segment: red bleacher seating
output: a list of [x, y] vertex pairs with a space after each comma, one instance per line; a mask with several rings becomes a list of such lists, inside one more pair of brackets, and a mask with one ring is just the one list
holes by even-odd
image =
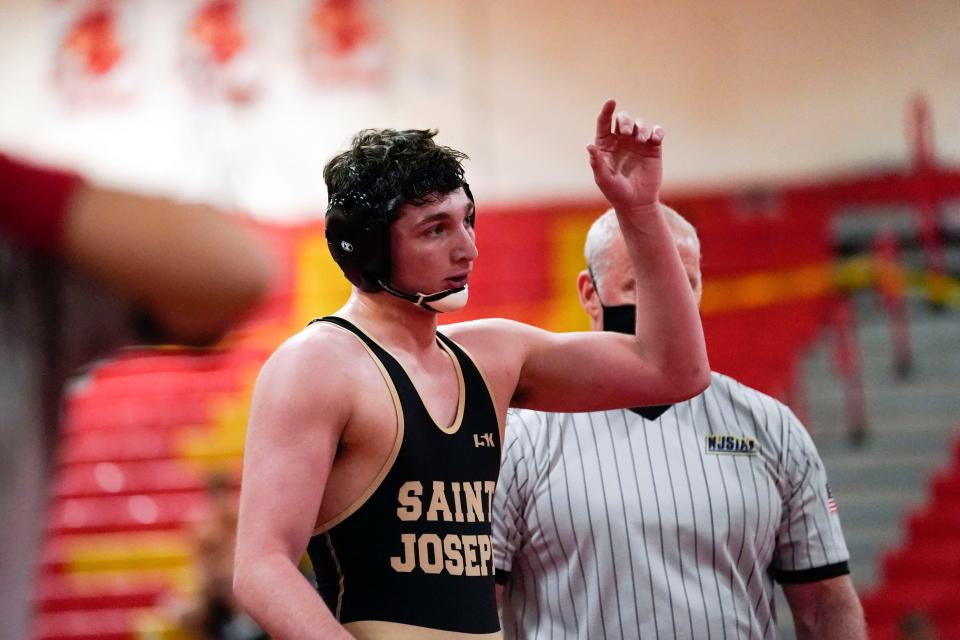
[[[960, 465], [936, 476], [933, 485], [934, 498], [940, 503], [956, 506], [960, 505]], [[954, 454], [956, 459], [960, 459], [960, 452]]]
[[68, 435], [62, 439], [63, 452], [59, 461], [61, 465], [88, 463], [162, 459], [175, 457], [177, 453], [176, 444], [168, 431], [148, 428], [130, 428], [121, 430], [100, 431], [88, 430]]
[[897, 625], [910, 611], [923, 611], [935, 623], [943, 638], [960, 638], [960, 539], [956, 536], [960, 525], [960, 438], [956, 439], [953, 450], [954, 454], [949, 467], [936, 475], [932, 481], [928, 504], [911, 514], [908, 522], [906, 539], [901, 547], [890, 552], [883, 558], [883, 579], [874, 591], [863, 598], [864, 607], [872, 638], [895, 638]]
[[110, 373], [110, 375], [97, 377], [97, 393], [100, 398], [125, 397], [144, 397], [151, 398], [203, 393], [209, 394], [234, 392], [238, 390], [238, 381], [236, 372], [228, 370], [214, 370], [210, 371], [192, 371], [188, 373], [172, 371], [141, 373], [131, 375]]
[[59, 535], [82, 533], [102, 533], [182, 529], [185, 524], [196, 521], [204, 515], [208, 499], [202, 490], [178, 493], [155, 493], [151, 495], [117, 496], [101, 496], [68, 498], [56, 501], [51, 506], [48, 526], [50, 534]]
[[[956, 539], [956, 525], [951, 529], [947, 529], [943, 541], [936, 545], [922, 544], [915, 548], [900, 549], [887, 555], [883, 560], [884, 578], [894, 584], [902, 585], [915, 581], [936, 580], [960, 576], [960, 540]], [[918, 536], [912, 533], [909, 539], [929, 540], [926, 529]], [[952, 514], [953, 520], [960, 522], [959, 514]]]
[[94, 609], [132, 609], [153, 607], [170, 587], [168, 583], [141, 584], [137, 585], [125, 584], [112, 585], [108, 584], [84, 587], [75, 580], [58, 575], [44, 576], [38, 586], [37, 611], [44, 612], [79, 611]]
[[105, 398], [97, 394], [87, 394], [72, 398], [69, 403], [69, 411], [64, 422], [64, 431], [68, 433], [98, 430], [143, 428], [153, 430], [203, 424], [209, 419], [213, 397], [209, 394], [184, 393], [172, 396], [154, 396]]
[[140, 610], [127, 608], [98, 608], [85, 610], [73, 610], [54, 612], [47, 612], [38, 617], [34, 636], [35, 640], [131, 640], [134, 621]]
[[54, 492], [55, 498], [93, 497], [105, 494], [118, 495], [152, 494], [191, 491], [202, 491], [204, 487], [204, 477], [195, 466], [176, 459], [160, 459], [111, 462], [77, 463], [66, 466], [58, 476]]

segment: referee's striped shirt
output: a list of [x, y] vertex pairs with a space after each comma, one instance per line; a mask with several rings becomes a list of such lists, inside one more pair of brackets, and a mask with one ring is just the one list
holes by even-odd
[[494, 553], [498, 582], [508, 586], [502, 614], [505, 638], [632, 638], [761, 639], [777, 637], [773, 580], [786, 583], [812, 582], [848, 573], [848, 553], [822, 463], [808, 434], [791, 411], [780, 402], [715, 372], [710, 387], [698, 397], [665, 409], [657, 418], [647, 419], [630, 410], [572, 414], [510, 411], [505, 437], [503, 465], [494, 502]]

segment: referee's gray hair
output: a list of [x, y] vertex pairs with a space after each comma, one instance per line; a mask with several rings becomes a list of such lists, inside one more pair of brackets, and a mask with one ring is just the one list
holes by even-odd
[[[598, 283], [609, 266], [609, 258], [607, 250], [616, 238], [621, 236], [619, 224], [615, 211], [611, 208], [595, 220], [588, 231], [584, 248], [585, 259], [594, 279]], [[696, 229], [691, 223], [671, 207], [661, 204], [660, 208], [668, 224], [675, 236], [682, 234], [688, 236], [695, 245], [697, 250], [700, 251], [700, 244]]]

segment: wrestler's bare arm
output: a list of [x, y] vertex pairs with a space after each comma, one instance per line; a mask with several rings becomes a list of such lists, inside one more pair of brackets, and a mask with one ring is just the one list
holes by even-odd
[[241, 493], [234, 581], [234, 591], [242, 607], [273, 637], [282, 639], [319, 638], [350, 638], [297, 567], [312, 535], [339, 440], [348, 419], [353, 395], [350, 375], [324, 375], [340, 369], [337, 347], [350, 348], [353, 338], [334, 329], [312, 327], [288, 340], [265, 364], [256, 383], [248, 428]]
[[[485, 319], [441, 327], [443, 332], [467, 348], [478, 361], [494, 393], [498, 411], [503, 414], [509, 406], [561, 412], [595, 411], [619, 407], [644, 406], [677, 402], [696, 395], [706, 387], [708, 378], [704, 377], [698, 364], [689, 360], [666, 361], [646, 351], [642, 342], [628, 335], [609, 332], [584, 332], [554, 333], [521, 323], [503, 319]], [[680, 350], [687, 345], [675, 343]]]
[[682, 395], [691, 397], [707, 387], [711, 378], [698, 306], [659, 201], [662, 178], [662, 146], [665, 134], [661, 127], [648, 125], [624, 112], [614, 113], [616, 102], [607, 100], [597, 118], [594, 143], [587, 146], [595, 183], [615, 210], [635, 276], [637, 313], [635, 336], [647, 364], [664, 375], [666, 384], [684, 389]]
[[[489, 371], [496, 394], [514, 406], [553, 411], [585, 411], [676, 402], [699, 394], [709, 383], [709, 366], [697, 306], [669, 229], [660, 210], [659, 195], [662, 173], [661, 156], [662, 128], [647, 126], [623, 112], [614, 117], [615, 101], [605, 103], [597, 119], [595, 139], [588, 149], [595, 181], [617, 213], [636, 277], [637, 321], [635, 337], [608, 332], [552, 333], [508, 320], [478, 321], [445, 327], [444, 331], [473, 350]], [[608, 384], [584, 384], [601, 379]]]

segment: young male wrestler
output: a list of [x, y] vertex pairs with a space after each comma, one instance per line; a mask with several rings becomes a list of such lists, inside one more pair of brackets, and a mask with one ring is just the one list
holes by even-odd
[[[434, 144], [432, 131], [365, 130], [356, 135], [351, 148], [332, 159], [323, 171], [330, 196], [326, 235], [333, 255], [355, 287], [348, 302], [333, 316], [318, 320], [282, 345], [265, 365], [256, 386], [248, 431], [234, 588], [241, 603], [268, 633], [278, 638], [499, 638], [490, 538], [490, 507], [499, 467], [502, 429], [509, 405], [555, 411], [583, 411], [674, 402], [701, 392], [710, 378], [696, 305], [659, 204], [662, 130], [618, 113], [611, 99], [599, 112], [595, 142], [587, 147], [596, 183], [618, 214], [635, 271], [638, 303], [650, 311], [638, 317], [635, 336], [596, 332], [557, 334], [498, 318], [438, 327], [438, 313], [463, 307], [477, 251], [474, 240], [474, 201], [463, 175], [462, 153]], [[322, 599], [297, 570], [297, 562], [308, 547]], [[596, 388], [581, 382], [602, 377], [612, 383]]]

